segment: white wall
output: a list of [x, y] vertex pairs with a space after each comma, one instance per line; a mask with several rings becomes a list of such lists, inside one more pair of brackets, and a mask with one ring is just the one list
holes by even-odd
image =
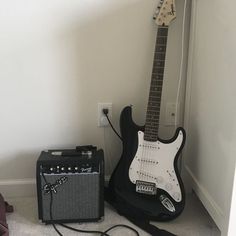
[[[144, 123], [151, 72], [156, 30], [152, 17], [157, 5], [158, 0], [115, 0], [111, 1], [99, 0], [83, 0], [77, 1], [55, 0], [21, 0], [0, 0], [1, 5], [0, 12], [0, 102], [1, 111], [0, 126], [1, 133], [0, 140], [0, 191], [8, 195], [24, 195], [31, 194], [35, 176], [35, 164], [41, 150], [49, 148], [70, 148], [80, 144], [93, 144], [106, 150], [106, 169], [109, 174], [121, 154], [121, 143], [109, 128], [97, 128], [97, 102], [113, 102], [113, 122], [118, 129], [119, 116], [123, 107], [130, 104], [134, 105], [134, 120], [140, 124]], [[183, 1], [177, 1], [177, 19], [170, 25], [167, 58], [166, 80], [164, 84], [162, 110], [165, 110], [166, 102], [175, 102], [180, 60], [181, 30]], [[161, 137], [171, 137], [174, 127], [163, 127], [164, 116], [162, 112], [161, 123]]]
[[189, 61], [188, 72], [186, 112], [186, 127], [188, 135], [185, 156], [185, 167], [190, 177], [194, 189], [217, 224], [222, 231], [222, 235], [226, 235], [227, 230], [235, 165], [236, 141], [236, 123], [235, 96], [236, 87], [235, 72], [236, 50], [235, 44], [236, 40], [236, 23], [235, 11], [236, 3], [232, 0], [225, 2], [218, 0], [214, 1], [198, 0], [194, 0], [193, 4]]

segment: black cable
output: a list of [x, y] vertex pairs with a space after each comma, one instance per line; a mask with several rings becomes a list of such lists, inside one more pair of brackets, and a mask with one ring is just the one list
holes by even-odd
[[113, 126], [108, 116], [108, 114], [103, 111], [103, 112], [107, 119], [111, 127], [116, 134], [119, 138], [122, 142], [123, 140], [121, 136], [120, 136]]
[[65, 225], [61, 223], [60, 226], [61, 224], [61, 226], [73, 231], [83, 233], [92, 233], [101, 234], [101, 236], [111, 236], [105, 232], [92, 230], [83, 230], [74, 228], [67, 225]]
[[[52, 211], [53, 197], [51, 190], [50, 193], [50, 219], [52, 223], [53, 216], [52, 218]], [[53, 222], [52, 225], [55, 230], [58, 234], [58, 235], [63, 236], [63, 235], [57, 228]]]
[[111, 227], [105, 231], [103, 232], [106, 233], [113, 229], [117, 227], [122, 227], [127, 228], [136, 233], [137, 236], [139, 236], [139, 235], [138, 231], [131, 227], [127, 225], [121, 224], [117, 224], [119, 225], [115, 225]]
[[[52, 209], [53, 203], [53, 199], [52, 190], [50, 190], [50, 209], [49, 207], [50, 220], [52, 224], [53, 227], [58, 234], [58, 235], [63, 236], [63, 235], [57, 228], [53, 222]], [[42, 175], [46, 184], [46, 185], [50, 186], [52, 185], [48, 183], [44, 174], [43, 172]]]

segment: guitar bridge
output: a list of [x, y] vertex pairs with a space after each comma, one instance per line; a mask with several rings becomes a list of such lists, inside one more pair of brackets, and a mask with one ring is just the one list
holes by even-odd
[[156, 195], [157, 190], [156, 185], [157, 184], [149, 182], [137, 180], [136, 183], [136, 192], [145, 194], [150, 195]]

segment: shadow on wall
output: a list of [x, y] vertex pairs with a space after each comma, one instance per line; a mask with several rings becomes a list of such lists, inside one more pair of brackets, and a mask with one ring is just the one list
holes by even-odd
[[[10, 99], [11, 94], [5, 93], [4, 104], [5, 110], [1, 129], [6, 135], [1, 139], [2, 147], [0, 153], [0, 179], [19, 179], [35, 177], [35, 164], [41, 150], [48, 148], [70, 148], [80, 144], [94, 144], [101, 148], [108, 147], [105, 158], [117, 162], [121, 152], [121, 146], [116, 136], [111, 134], [104, 145], [104, 130], [97, 127], [97, 102], [113, 102], [113, 124], [119, 131], [119, 114], [124, 105], [135, 104], [134, 116], [137, 121], [143, 123], [146, 107], [152, 62], [153, 40], [156, 31], [150, 32], [150, 23], [153, 19], [150, 15], [150, 8], [154, 11], [156, 6], [155, 2], [148, 4], [144, 0], [136, 1], [117, 3], [113, 5], [107, 2], [103, 10], [95, 14], [94, 8], [91, 14], [81, 20], [79, 16], [71, 22], [62, 23], [62, 19], [55, 23], [54, 31], [50, 33], [50, 37], [25, 45], [18, 57], [15, 54], [14, 61], [19, 59], [20, 67], [18, 77], [21, 83], [13, 86], [14, 96]], [[16, 111], [19, 111], [19, 117], [15, 116]], [[9, 74], [9, 78], [13, 80], [13, 75]]]

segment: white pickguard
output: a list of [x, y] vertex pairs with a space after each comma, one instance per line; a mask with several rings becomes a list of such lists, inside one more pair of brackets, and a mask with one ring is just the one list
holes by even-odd
[[144, 133], [141, 131], [138, 132], [138, 148], [135, 156], [130, 166], [129, 171], [129, 177], [131, 182], [135, 184], [137, 180], [145, 181], [155, 183], [157, 188], [162, 189], [169, 193], [176, 202], [181, 202], [182, 198], [181, 190], [179, 184], [174, 168], [174, 160], [176, 155], [180, 148], [184, 138], [183, 132], [180, 130], [176, 139], [171, 143], [163, 143], [159, 141], [153, 142], [148, 141], [144, 140]]

